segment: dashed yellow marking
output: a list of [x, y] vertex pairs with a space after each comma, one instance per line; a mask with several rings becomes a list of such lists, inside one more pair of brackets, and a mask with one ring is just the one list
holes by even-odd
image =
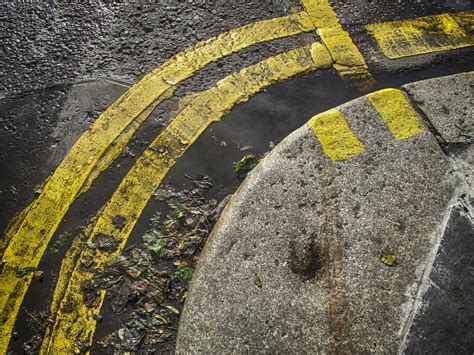
[[315, 134], [327, 156], [334, 161], [345, 160], [351, 158], [364, 152], [364, 147], [349, 127], [344, 116], [339, 109], [335, 108], [324, 112], [315, 116], [309, 120], [307, 124]]
[[386, 57], [393, 59], [409, 56], [449, 50], [466, 47], [474, 45], [474, 11], [465, 12], [450, 14], [444, 14], [424, 17], [416, 19], [372, 24], [365, 27], [376, 40], [381, 50]]
[[417, 114], [410, 104], [407, 98], [403, 92], [397, 89], [384, 89], [367, 95], [368, 100], [377, 111], [395, 138], [400, 140], [409, 138], [423, 131], [423, 126]]
[[268, 41], [314, 30], [314, 26], [306, 13], [301, 12], [289, 16], [267, 20], [237, 28], [202, 42], [191, 48], [181, 52], [145, 77], [131, 88], [98, 117], [92, 125], [79, 139], [44, 186], [41, 194], [31, 205], [21, 221], [17, 221], [19, 225], [14, 234], [10, 235], [1, 260], [0, 279], [0, 353], [5, 353], [19, 308], [31, 280], [31, 275], [20, 278], [16, 278], [16, 270], [27, 266], [36, 267], [62, 218], [77, 195], [89, 186], [92, 179], [108, 166], [134, 133], [138, 126], [134, 121], [142, 114], [146, 116], [149, 112], [144, 111], [176, 85], [207, 65], [212, 62], [257, 43]]
[[[136, 222], [151, 196], [176, 161], [187, 149], [206, 129], [213, 122], [218, 121], [235, 105], [246, 101], [257, 92], [274, 83], [311, 70], [330, 67], [332, 63], [330, 55], [322, 45], [309, 45], [270, 58], [233, 74], [218, 82], [216, 86], [202, 93], [178, 114], [151, 144], [128, 173], [114, 194], [98, 216], [87, 239], [92, 241], [104, 235], [113, 236], [117, 242], [117, 249], [112, 252], [83, 248], [79, 260], [94, 260], [93, 270], [99, 270], [120, 254]], [[96, 326], [93, 315], [99, 313], [105, 292], [98, 298], [96, 308], [85, 308], [82, 296], [82, 285], [92, 278], [93, 274], [78, 263], [71, 274], [59, 279], [68, 279], [68, 284], [63, 296], [55, 298], [55, 303], [61, 301], [52, 330], [44, 340], [41, 353], [57, 353], [77, 351], [77, 341], [90, 343]], [[125, 225], [119, 229], [111, 222], [116, 215], [122, 216], [126, 221]]]
[[368, 71], [368, 68], [362, 55], [353, 42], [350, 36], [342, 27], [337, 17], [328, 0], [302, 0], [303, 5], [317, 29], [317, 33], [327, 47], [334, 61], [334, 67], [343, 80], [349, 81], [353, 85], [364, 91], [370, 90], [375, 83], [373, 78]]

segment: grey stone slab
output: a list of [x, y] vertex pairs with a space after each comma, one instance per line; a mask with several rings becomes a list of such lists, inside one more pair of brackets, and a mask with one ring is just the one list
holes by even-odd
[[[332, 162], [326, 156], [311, 130], [305, 126], [294, 132], [275, 148], [248, 177], [225, 209], [206, 246], [192, 285], [181, 321], [176, 351], [180, 353], [303, 353], [322, 351], [351, 352], [393, 352], [397, 350], [410, 321], [419, 288], [426, 276], [427, 265], [440, 238], [454, 191], [449, 164], [437, 141], [428, 129], [410, 139], [398, 141], [393, 138], [377, 113], [364, 97], [345, 104], [341, 108], [354, 132], [365, 146], [364, 154], [345, 161]], [[388, 266], [381, 261], [381, 255], [387, 252], [397, 256], [396, 266]]]
[[461, 206], [457, 206], [453, 209], [435, 261], [428, 280], [429, 287], [422, 297], [420, 310], [416, 316], [407, 337], [406, 354], [435, 353], [473, 354], [474, 348], [474, 225]]
[[414, 102], [427, 117], [437, 132], [446, 143], [470, 143], [474, 142], [474, 107], [473, 74], [471, 72], [426, 80], [409, 84], [402, 87], [404, 88], [412, 98]]

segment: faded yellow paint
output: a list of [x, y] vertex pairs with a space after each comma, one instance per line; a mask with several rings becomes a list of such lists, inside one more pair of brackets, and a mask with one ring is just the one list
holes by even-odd
[[[332, 62], [328, 52], [322, 45], [309, 45], [270, 58], [233, 74], [218, 82], [216, 86], [200, 94], [182, 110], [178, 114], [151, 144], [128, 173], [95, 221], [87, 239], [93, 241], [104, 235], [113, 236], [117, 242], [117, 249], [112, 252], [96, 249], [83, 248], [79, 259], [94, 260], [93, 270], [98, 271], [120, 254], [138, 218], [152, 195], [176, 161], [198, 138], [212, 122], [218, 121], [236, 104], [244, 102], [257, 92], [274, 83], [311, 70], [330, 67]], [[63, 297], [54, 301], [61, 304], [55, 319], [55, 323], [52, 330], [45, 339], [42, 348], [42, 353], [75, 352], [78, 341], [90, 343], [96, 324], [92, 314], [98, 314], [104, 294], [97, 301], [97, 308], [84, 308], [83, 303], [81, 286], [93, 277], [92, 271], [81, 267], [78, 262], [68, 280], [68, 285]], [[118, 230], [111, 221], [116, 215], [122, 216], [127, 223]]]
[[316, 136], [320, 143], [326, 155], [333, 161], [345, 160], [361, 154], [364, 152], [364, 147], [348, 125], [344, 116], [339, 109], [335, 108], [324, 112], [315, 116], [309, 120], [307, 124]]
[[[314, 26], [305, 12], [288, 16], [267, 20], [237, 28], [202, 42], [191, 48], [181, 52], [145, 77], [131, 88], [98, 117], [88, 130], [81, 136], [44, 186], [42, 192], [24, 215], [15, 233], [8, 240], [1, 260], [2, 266], [0, 273], [0, 353], [5, 353], [7, 348], [14, 322], [21, 303], [31, 280], [31, 275], [20, 278], [16, 278], [16, 269], [28, 266], [37, 267], [48, 244], [67, 210], [78, 194], [90, 185], [91, 180], [116, 156], [117, 152], [108, 149], [113, 142], [120, 142], [116, 147], [124, 147], [123, 141], [131, 138], [137, 126], [132, 123], [148, 108], [176, 85], [210, 63], [254, 44], [314, 30]], [[104, 158], [104, 163], [100, 163], [100, 158]]]
[[368, 100], [377, 111], [395, 138], [400, 140], [409, 138], [423, 131], [423, 126], [417, 114], [410, 104], [407, 98], [403, 92], [397, 89], [384, 89], [367, 95]]
[[18, 230], [21, 224], [21, 223], [31, 207], [31, 204], [25, 208], [14, 216], [10, 221], [5, 230], [4, 234], [0, 240], [0, 258], [2, 257], [5, 249], [8, 244], [8, 242], [12, 237]]
[[328, 49], [334, 61], [334, 67], [343, 80], [349, 81], [353, 85], [364, 91], [369, 91], [375, 83], [374, 79], [369, 72], [363, 56], [353, 42], [350, 36], [342, 27], [337, 17], [328, 0], [302, 0], [305, 9], [313, 22], [318, 34]]
[[87, 191], [95, 179], [112, 164], [112, 163], [121, 153], [142, 123], [143, 123], [158, 105], [164, 100], [169, 99], [173, 94], [176, 88], [171, 87], [160, 97], [148, 107], [133, 121], [127, 126], [117, 138], [106, 150], [102, 156], [98, 161], [84, 183], [79, 193], [79, 195]]
[[474, 45], [474, 11], [437, 15], [408, 20], [371, 24], [365, 27], [376, 40], [381, 50], [385, 56], [391, 59], [395, 59], [403, 57], [449, 50], [466, 47]]

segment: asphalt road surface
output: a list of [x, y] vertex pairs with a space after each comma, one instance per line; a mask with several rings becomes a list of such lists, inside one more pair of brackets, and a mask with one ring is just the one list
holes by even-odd
[[[198, 215], [185, 205], [191, 200], [202, 210], [209, 200], [214, 208], [236, 190], [245, 176], [235, 165], [247, 156], [257, 160], [312, 116], [367, 93], [424, 79], [474, 70], [473, 56], [472, 5], [470, 1], [413, 2], [317, 1], [264, 1], [237, 2], [203, 1], [140, 3], [10, 2], [3, 5], [0, 18], [0, 226], [3, 232], [1, 273], [2, 285], [0, 353], [79, 351], [97, 353], [140, 351], [173, 352], [187, 281], [181, 270], [193, 269], [208, 233], [204, 231], [198, 244], [177, 239], [173, 255], [155, 255], [152, 263], [166, 275], [156, 300], [150, 299], [150, 285], [138, 292], [137, 281], [147, 279], [146, 272], [116, 278], [122, 285], [118, 291], [108, 284], [111, 296], [116, 292], [126, 298], [121, 307], [115, 307], [118, 298], [105, 296], [100, 285], [86, 286], [85, 281], [99, 277], [119, 255], [143, 246], [143, 236], [153, 228], [151, 220], [161, 211], [161, 223], [167, 223], [166, 216], [175, 213]], [[198, 190], [200, 202], [190, 197], [179, 208], [151, 195], [161, 185], [178, 192]], [[136, 319], [155, 319], [153, 335], [136, 324]], [[190, 228], [181, 226], [172, 233], [160, 223], [160, 232], [174, 236]], [[82, 293], [87, 286], [96, 292], [90, 304]], [[202, 186], [203, 173], [212, 180], [212, 189]], [[196, 232], [204, 221], [190, 222]], [[193, 48], [170, 61], [166, 61], [187, 48]], [[195, 45], [217, 35], [217, 40]], [[206, 225], [211, 230], [214, 219]]]

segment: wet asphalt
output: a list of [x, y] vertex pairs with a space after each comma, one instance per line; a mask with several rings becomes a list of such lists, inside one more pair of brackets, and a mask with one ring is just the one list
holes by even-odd
[[[206, 2], [146, 5], [113, 3], [89, 5], [85, 3], [7, 3], [0, 13], [0, 113], [0, 226], [3, 231], [11, 217], [32, 201], [41, 184], [56, 167], [74, 142], [97, 116], [135, 81], [178, 51], [201, 40], [246, 23], [288, 14], [297, 4], [274, 0], [242, 3]], [[218, 123], [212, 125], [175, 165], [165, 182], [179, 189], [189, 188], [191, 183], [184, 175], [196, 176], [205, 173], [213, 179], [214, 186], [205, 196], [220, 201], [237, 189], [242, 181], [235, 174], [233, 163], [247, 153], [262, 155], [314, 115], [362, 95], [357, 90], [345, 86], [333, 69], [303, 75], [288, 81], [276, 84], [256, 95], [246, 103], [237, 106]], [[114, 164], [95, 181], [91, 189], [77, 199], [64, 218], [52, 242], [64, 231], [75, 235], [110, 197], [130, 167], [169, 120], [181, 97], [193, 92], [204, 90], [220, 79], [233, 72], [274, 54], [315, 40], [314, 34], [304, 35], [260, 45], [222, 60], [183, 83], [175, 97], [166, 101], [157, 108]], [[394, 87], [417, 80], [473, 70], [472, 50], [467, 49], [441, 54], [407, 58], [394, 63], [373, 61], [368, 49], [373, 42], [361, 30], [363, 24], [448, 12], [473, 9], [470, 2], [427, 2], [390, 5], [352, 0], [348, 2], [335, 2], [335, 9], [356, 43], [366, 56], [369, 67], [377, 82], [377, 88]], [[23, 353], [22, 344], [36, 334], [36, 328], [28, 315], [48, 309], [61, 259], [70, 245], [70, 240], [60, 250], [58, 254], [45, 256], [38, 268], [46, 273], [43, 281], [32, 283], [19, 314], [14, 339], [9, 346], [13, 353]], [[95, 340], [120, 327], [129, 311], [115, 315], [106, 300], [102, 313], [104, 320], [98, 324]], [[159, 207], [157, 201], [151, 199], [129, 239], [128, 245], [136, 244], [148, 227], [148, 220]], [[173, 337], [156, 349], [158, 353], [171, 352], [175, 345]], [[95, 343], [93, 350], [101, 352]]]

